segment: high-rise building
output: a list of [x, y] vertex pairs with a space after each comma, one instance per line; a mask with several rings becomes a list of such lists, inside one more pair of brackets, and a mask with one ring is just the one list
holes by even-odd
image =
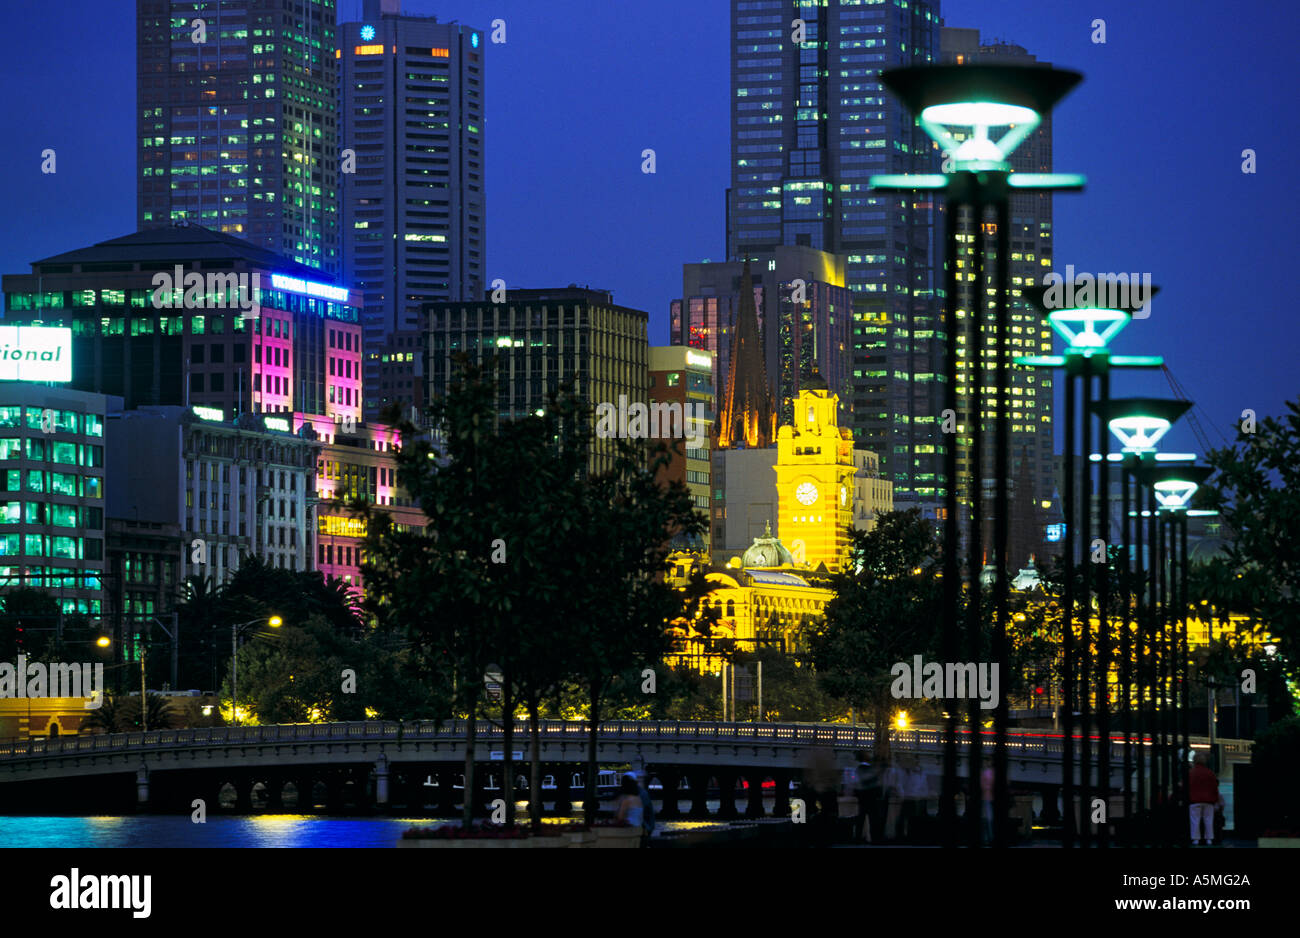
[[361, 330], [356, 292], [322, 279], [320, 273], [235, 237], [188, 225], [139, 232], [34, 262], [30, 273], [3, 276], [7, 322], [66, 326], [72, 329], [72, 376], [68, 387], [123, 397], [128, 409], [149, 405], [202, 406], [229, 414], [301, 411], [357, 421], [362, 411]]
[[[560, 289], [511, 289], [502, 303], [490, 300], [426, 304], [428, 331], [428, 400], [446, 394], [455, 377], [454, 356], [461, 351], [478, 365], [494, 354], [498, 361], [498, 417], [505, 420], [526, 417], [546, 405], [548, 394], [566, 384], [596, 407], [603, 403], [617, 407], [622, 396], [629, 404], [648, 401], [648, 313], [615, 304], [609, 292], [571, 285]], [[590, 469], [600, 471], [613, 468], [616, 440], [595, 438]]]
[[362, 292], [366, 355], [364, 372], [367, 419], [373, 419], [390, 403], [418, 404], [405, 385], [384, 378], [383, 355], [406, 354], [392, 347], [395, 335], [422, 329], [421, 312], [424, 302], [476, 300], [485, 290], [484, 68], [485, 38], [483, 31], [456, 23], [439, 23], [435, 17], [402, 15], [399, 0], [364, 0], [361, 21], [340, 24], [338, 58], [344, 278]]
[[289, 417], [244, 413], [231, 422], [203, 407], [150, 406], [108, 415], [107, 475], [113, 481], [107, 505], [111, 517], [158, 523], [180, 533], [180, 577], [207, 576], [219, 584], [239, 568], [243, 556], [255, 555], [277, 568], [303, 571], [313, 569], [315, 550], [316, 471], [322, 443], [312, 436], [294, 433]]
[[[1014, 364], [1016, 356], [1051, 354], [1054, 334], [1044, 319], [1020, 297], [1022, 288], [1041, 283], [1053, 264], [1053, 205], [1051, 192], [1017, 192], [1010, 195], [1009, 334], [1001, 354], [1008, 356], [1009, 385], [1003, 398], [995, 392], [998, 351], [989, 339], [980, 348], [983, 381], [980, 389], [971, 385], [967, 347], [960, 346], [958, 369], [959, 425], [970, 425], [973, 400], [979, 402], [986, 440], [991, 441], [996, 419], [1003, 413], [1009, 417], [1011, 443], [1009, 459], [1013, 515], [1009, 532], [1009, 562], [1013, 570], [1026, 565], [1031, 554], [1042, 554], [1048, 549], [1045, 537], [1054, 497], [1053, 379], [1050, 371]], [[941, 45], [943, 61], [952, 64], [1042, 65], [1022, 47], [998, 40], [981, 44], [979, 30], [943, 27]], [[1044, 173], [1053, 171], [1051, 114], [1009, 157], [1014, 171]], [[971, 283], [975, 275], [975, 243], [968, 239], [959, 243], [959, 281]], [[985, 443], [983, 478], [994, 478], [993, 446]], [[967, 448], [960, 444], [958, 455], [959, 477], [972, 470]], [[992, 509], [986, 505], [983, 544], [992, 543]], [[992, 336], [994, 308], [990, 305], [983, 310], [982, 329]], [[958, 311], [960, 319], [969, 316], [969, 299]]]
[[877, 453], [901, 507], [911, 503], [937, 509], [943, 494], [942, 384], [941, 259], [933, 198], [927, 193], [872, 193], [868, 177], [880, 173], [938, 172], [941, 154], [908, 111], [881, 87], [881, 70], [936, 61], [939, 54], [939, 3], [926, 0], [732, 0], [732, 175], [727, 200], [727, 257], [741, 258], [784, 245], [805, 245], [846, 257], [845, 281], [853, 295], [852, 432], [857, 444]]
[[[802, 378], [816, 369], [841, 397], [841, 422], [848, 425], [852, 390], [852, 299], [846, 286], [844, 258], [808, 247], [783, 246], [749, 255], [757, 322], [763, 342], [765, 368], [775, 394], [779, 422], [790, 422]], [[714, 351], [721, 357], [717, 378], [720, 390], [725, 388], [729, 371], [731, 338], [740, 306], [740, 287], [744, 264], [740, 261], [683, 265], [683, 298], [672, 302], [670, 312], [670, 342]]]
[[[659, 405], [656, 423], [659, 435], [653, 439], [669, 446], [669, 460], [656, 474], [661, 482], [680, 482], [686, 486], [697, 509], [707, 517], [711, 511], [711, 450], [714, 416], [713, 368], [715, 359], [710, 353], [688, 347], [675, 345], [650, 347], [649, 352], [649, 386], [650, 404]], [[697, 542], [680, 545], [707, 553], [710, 549], [711, 531], [706, 531]]]
[[335, 277], [340, 273], [337, 172], [335, 3], [330, 0], [137, 0], [137, 228], [149, 229], [186, 221], [247, 239], [258, 246]]
[[381, 424], [344, 425], [321, 416], [293, 414], [293, 425], [297, 433], [306, 425], [321, 443], [316, 474], [316, 569], [329, 578], [342, 580], [352, 586], [357, 594], [364, 593], [364, 580], [360, 570], [368, 524], [352, 512], [347, 504], [358, 499], [371, 503], [373, 513], [389, 515], [397, 530], [423, 527], [427, 520], [423, 512], [396, 484], [396, 451], [401, 443], [396, 428]]
[[23, 586], [49, 592], [64, 613], [102, 614], [105, 594], [105, 422], [107, 410], [121, 405], [121, 399], [23, 380], [0, 380], [0, 591]]

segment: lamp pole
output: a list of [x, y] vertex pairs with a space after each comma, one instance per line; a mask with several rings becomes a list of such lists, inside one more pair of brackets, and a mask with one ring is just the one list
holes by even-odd
[[[1083, 188], [1083, 177], [1071, 174], [1013, 173], [1009, 156], [1041, 123], [1045, 115], [1083, 78], [1079, 73], [1044, 66], [934, 65], [886, 70], [880, 81], [907, 106], [951, 161], [951, 170], [941, 174], [871, 176], [872, 190], [946, 190], [945, 413], [941, 426], [955, 420], [961, 411], [957, 393], [959, 344], [958, 333], [963, 326], [956, 268], [962, 212], [969, 209], [974, 225], [977, 274], [965, 323], [972, 385], [967, 396], [966, 419], [944, 442], [945, 529], [943, 648], [947, 660], [956, 660], [961, 582], [957, 448], [968, 445], [970, 458], [965, 501], [971, 512], [967, 546], [967, 643], [979, 659], [984, 618], [981, 592], [984, 486], [982, 405], [987, 398], [983, 382], [984, 322], [989, 305], [985, 283], [986, 209], [994, 207], [998, 273], [993, 290], [996, 381], [995, 407], [1007, 407], [1005, 339], [1008, 334], [1009, 233], [1008, 206], [1011, 192]], [[994, 651], [999, 669], [1005, 665], [1007, 593], [1007, 511], [1009, 427], [1004, 414], [995, 411], [993, 578]], [[955, 806], [957, 783], [956, 700], [946, 699], [944, 775], [940, 809], [945, 844], [952, 846], [958, 841]], [[999, 700], [995, 720], [993, 841], [1000, 846], [1006, 838], [1003, 818], [1008, 801], [1005, 740], [1007, 717], [1006, 700]], [[981, 819], [973, 808], [981, 788], [981, 716], [974, 700], [969, 710], [967, 833], [972, 846], [980, 843]], [[990, 136], [991, 129], [1009, 128], [996, 143]]]
[[[1098, 720], [1097, 782], [1108, 805], [1110, 788], [1109, 717], [1108, 687], [1110, 662], [1108, 603], [1110, 494], [1108, 481], [1109, 445], [1103, 442], [1101, 455], [1091, 453], [1093, 417], [1110, 418], [1110, 372], [1112, 368], [1149, 368], [1161, 365], [1160, 357], [1112, 355], [1107, 345], [1159, 289], [1152, 287], [1146, 298], [1131, 296], [1118, 303], [1108, 303], [1113, 297], [1098, 296], [1095, 304], [1070, 306], [1061, 302], [1062, 295], [1092, 296], [1076, 282], [1065, 292], [1058, 277], [1057, 282], [1023, 289], [1022, 293], [1068, 344], [1064, 356], [1023, 356], [1016, 361], [1038, 368], [1063, 368], [1065, 383], [1064, 513], [1067, 528], [1064, 543], [1063, 629], [1064, 725], [1063, 731], [1062, 792], [1067, 811], [1063, 820], [1063, 846], [1073, 846], [1077, 834], [1083, 846], [1089, 846], [1092, 834], [1089, 816], [1093, 783], [1092, 746], [1092, 697], [1096, 695]], [[1076, 826], [1074, 707], [1078, 701], [1081, 733], [1079, 759], [1078, 822]], [[1093, 510], [1098, 512], [1097, 533], [1101, 535], [1103, 571], [1094, 576], [1092, 522]], [[1093, 606], [1094, 578], [1098, 597], [1098, 652], [1094, 679], [1093, 636]], [[1100, 491], [1094, 488], [1093, 462], [1102, 462]], [[1082, 445], [1082, 462], [1076, 467], [1076, 425]], [[1099, 846], [1109, 844], [1105, 824], [1097, 832]], [[1080, 637], [1076, 646], [1074, 628], [1076, 608], [1080, 623]], [[1099, 382], [1100, 397], [1094, 399], [1094, 382]], [[1076, 561], [1082, 565], [1076, 585]]]
[[[264, 621], [259, 618], [240, 623], [232, 623], [232, 661], [231, 674], [232, 696], [232, 725], [238, 726], [237, 661], [238, 639], [240, 630]], [[271, 628], [278, 628], [283, 624], [280, 616], [276, 615], [269, 618], [266, 622]]]

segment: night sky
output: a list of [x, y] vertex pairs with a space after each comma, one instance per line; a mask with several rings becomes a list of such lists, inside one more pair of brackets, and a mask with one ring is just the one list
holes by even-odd
[[[1199, 408], [1212, 444], [1220, 446], [1244, 407], [1272, 415], [1300, 393], [1288, 293], [1295, 285], [1297, 186], [1293, 162], [1300, 149], [1294, 106], [1294, 54], [1300, 7], [1291, 0], [1229, 4], [1204, 0], [1093, 0], [1086, 4], [1024, 0], [942, 0], [944, 21], [1024, 46], [1044, 61], [1084, 72], [1085, 80], [1055, 111], [1055, 170], [1087, 173], [1085, 193], [1057, 195], [1055, 261], [1082, 271], [1150, 271], [1161, 290], [1150, 319], [1134, 323], [1113, 345], [1117, 353], [1161, 353]], [[681, 263], [724, 258], [724, 194], [728, 181], [728, 3], [724, 0], [405, 0], [403, 9], [487, 29], [495, 17], [507, 20], [507, 44], [487, 46], [487, 130], [488, 276], [518, 288], [581, 283], [614, 291], [615, 301], [651, 312], [651, 343], [667, 343], [667, 304], [681, 292]], [[6, 143], [0, 150], [0, 272], [28, 272], [30, 261], [135, 230], [135, 3], [128, 0], [7, 1], [0, 5], [0, 34], [8, 40], [0, 62]], [[1170, 393], [1162, 374], [1115, 379], [1114, 395]], [[1178, 427], [1165, 449], [1199, 450], [1192, 433]], [[647, 146], [657, 150], [657, 175], [642, 175], [640, 153]], [[58, 174], [40, 173], [40, 151], [57, 150]], [[340, 0], [340, 20], [359, 18], [360, 0]], [[1106, 20], [1107, 44], [1091, 43], [1092, 19]], [[1257, 151], [1257, 174], [1240, 172], [1245, 147]]]

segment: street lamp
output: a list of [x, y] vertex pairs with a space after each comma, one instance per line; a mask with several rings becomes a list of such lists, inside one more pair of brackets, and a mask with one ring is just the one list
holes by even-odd
[[[1187, 621], [1189, 601], [1188, 586], [1189, 561], [1187, 519], [1191, 500], [1196, 491], [1215, 471], [1210, 467], [1191, 465], [1167, 465], [1152, 467], [1148, 475], [1153, 494], [1159, 505], [1158, 513], [1168, 530], [1165, 541], [1168, 545], [1168, 568], [1167, 607], [1171, 605], [1176, 625], [1176, 667], [1170, 678], [1176, 725], [1169, 728], [1174, 733], [1174, 751], [1186, 751], [1190, 743], [1188, 680], [1188, 654]], [[1177, 775], [1171, 779], [1177, 794], [1177, 802], [1180, 806], [1188, 803], [1188, 767], [1184, 758], [1176, 762]], [[1170, 774], [1175, 770], [1173, 754], [1167, 751], [1165, 756]], [[1186, 831], [1179, 839], [1186, 839]]]
[[[1137, 760], [1136, 799], [1139, 812], [1146, 810], [1148, 710], [1146, 696], [1148, 666], [1145, 661], [1150, 629], [1149, 616], [1154, 614], [1154, 595], [1148, 611], [1146, 604], [1146, 572], [1141, 518], [1145, 516], [1143, 484], [1133, 485], [1134, 481], [1144, 482], [1147, 470], [1163, 460], [1154, 448], [1173, 425], [1192, 405], [1189, 401], [1136, 397], [1109, 401], [1107, 426], [1121, 444], [1122, 453], [1117, 455], [1121, 465], [1121, 536], [1124, 548], [1120, 581], [1124, 620], [1121, 636], [1121, 676], [1125, 760], [1124, 812], [1127, 820], [1133, 817], [1130, 692], [1135, 682], [1138, 689], [1137, 714], [1139, 751]], [[1136, 616], [1135, 644], [1131, 656], [1135, 673], [1130, 674], [1130, 626], [1134, 612]], [[1152, 566], [1154, 570], [1155, 529], [1151, 530]], [[1097, 457], [1097, 461], [1114, 461], [1108, 453]], [[1131, 493], [1135, 498], [1134, 510], [1130, 509]], [[1135, 581], [1137, 585], [1135, 598], [1131, 590]], [[1130, 580], [1130, 559], [1134, 567]]]
[[[1025, 287], [1021, 293], [1066, 343], [1063, 356], [1025, 356], [1015, 359], [1019, 364], [1042, 368], [1063, 368], [1065, 381], [1064, 513], [1066, 522], [1064, 544], [1065, 578], [1063, 602], [1065, 618], [1063, 625], [1064, 714], [1063, 793], [1069, 807], [1065, 821], [1065, 845], [1074, 845], [1074, 703], [1077, 694], [1082, 727], [1080, 746], [1080, 803], [1090, 805], [1092, 787], [1091, 682], [1097, 695], [1098, 750], [1097, 755], [1098, 780], [1109, 797], [1110, 752], [1108, 682], [1110, 651], [1107, 607], [1109, 600], [1108, 557], [1106, 573], [1098, 573], [1098, 652], [1096, 679], [1091, 681], [1093, 563], [1082, 562], [1082, 596], [1075, 597], [1075, 561], [1081, 547], [1086, 554], [1092, 544], [1093, 470], [1090, 460], [1083, 460], [1076, 477], [1075, 432], [1080, 427], [1082, 453], [1091, 454], [1094, 413], [1104, 423], [1110, 419], [1110, 368], [1151, 368], [1163, 363], [1158, 356], [1114, 356], [1107, 346], [1159, 290], [1152, 286], [1143, 298], [1127, 291], [1123, 297], [1107, 296], [1108, 291], [1097, 291], [1093, 302], [1073, 303], [1073, 297], [1094, 298], [1090, 285], [1079, 282]], [[1109, 545], [1109, 452], [1101, 460], [1097, 503], [1098, 531], [1104, 544]], [[1077, 662], [1073, 628], [1076, 606], [1079, 611], [1081, 650]], [[1090, 823], [1081, 823], [1081, 842], [1087, 847], [1091, 836]], [[1098, 829], [1099, 845], [1107, 845], [1107, 827]], [[1106, 450], [1104, 429], [1096, 432]], [[1062, 296], [1072, 298], [1070, 305], [1061, 305]]]
[[[948, 157], [940, 174], [871, 176], [874, 190], [946, 190], [945, 283], [946, 382], [944, 407], [954, 415], [958, 413], [958, 333], [965, 326], [973, 400], [984, 396], [982, 365], [983, 328], [988, 292], [994, 293], [997, 388], [1005, 391], [1008, 381], [1006, 346], [1010, 273], [1009, 200], [1011, 192], [1083, 188], [1082, 175], [1013, 173], [1009, 157], [1060, 100], [1083, 78], [1079, 73], [1045, 66], [929, 65], [883, 71], [880, 81], [916, 115], [919, 123]], [[1005, 668], [1008, 596], [1009, 470], [1010, 427], [1007, 406], [999, 406], [996, 421], [994, 508], [994, 653], [1000, 668]], [[945, 446], [945, 531], [943, 651], [948, 660], [958, 660], [957, 610], [962, 586], [957, 556], [960, 543], [958, 520], [957, 438]], [[970, 513], [967, 640], [977, 649], [981, 630], [980, 572], [973, 566], [980, 561], [983, 517], [982, 414], [975, 403], [968, 428], [971, 469], [967, 489]], [[969, 208], [975, 225], [976, 265], [973, 312], [963, 323], [958, 314], [958, 247], [961, 210]], [[946, 726], [941, 816], [948, 845], [956, 845], [956, 708], [950, 708]], [[1005, 752], [1007, 709], [1005, 696], [995, 710], [995, 817], [1009, 814]], [[993, 291], [986, 290], [987, 208], [994, 208], [997, 274]], [[972, 699], [969, 762], [972, 780], [980, 761], [980, 710]], [[979, 812], [968, 812], [970, 842], [980, 843]], [[994, 844], [1004, 845], [1004, 825], [996, 823]], [[995, 140], [993, 130], [1008, 128]]]
[[[238, 725], [237, 692], [237, 660], [238, 638], [241, 631], [264, 622], [260, 617], [243, 623], [232, 624], [232, 667], [231, 671], [232, 693], [232, 725]], [[278, 628], [284, 623], [279, 615], [273, 615], [265, 622], [270, 628]]]

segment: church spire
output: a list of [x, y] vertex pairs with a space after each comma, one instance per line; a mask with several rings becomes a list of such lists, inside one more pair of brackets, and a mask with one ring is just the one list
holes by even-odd
[[747, 258], [744, 263], [736, 321], [732, 336], [730, 365], [718, 427], [718, 448], [731, 448], [743, 445], [752, 448], [766, 448], [776, 439], [776, 411], [766, 373], [762, 339], [758, 324], [750, 264]]

